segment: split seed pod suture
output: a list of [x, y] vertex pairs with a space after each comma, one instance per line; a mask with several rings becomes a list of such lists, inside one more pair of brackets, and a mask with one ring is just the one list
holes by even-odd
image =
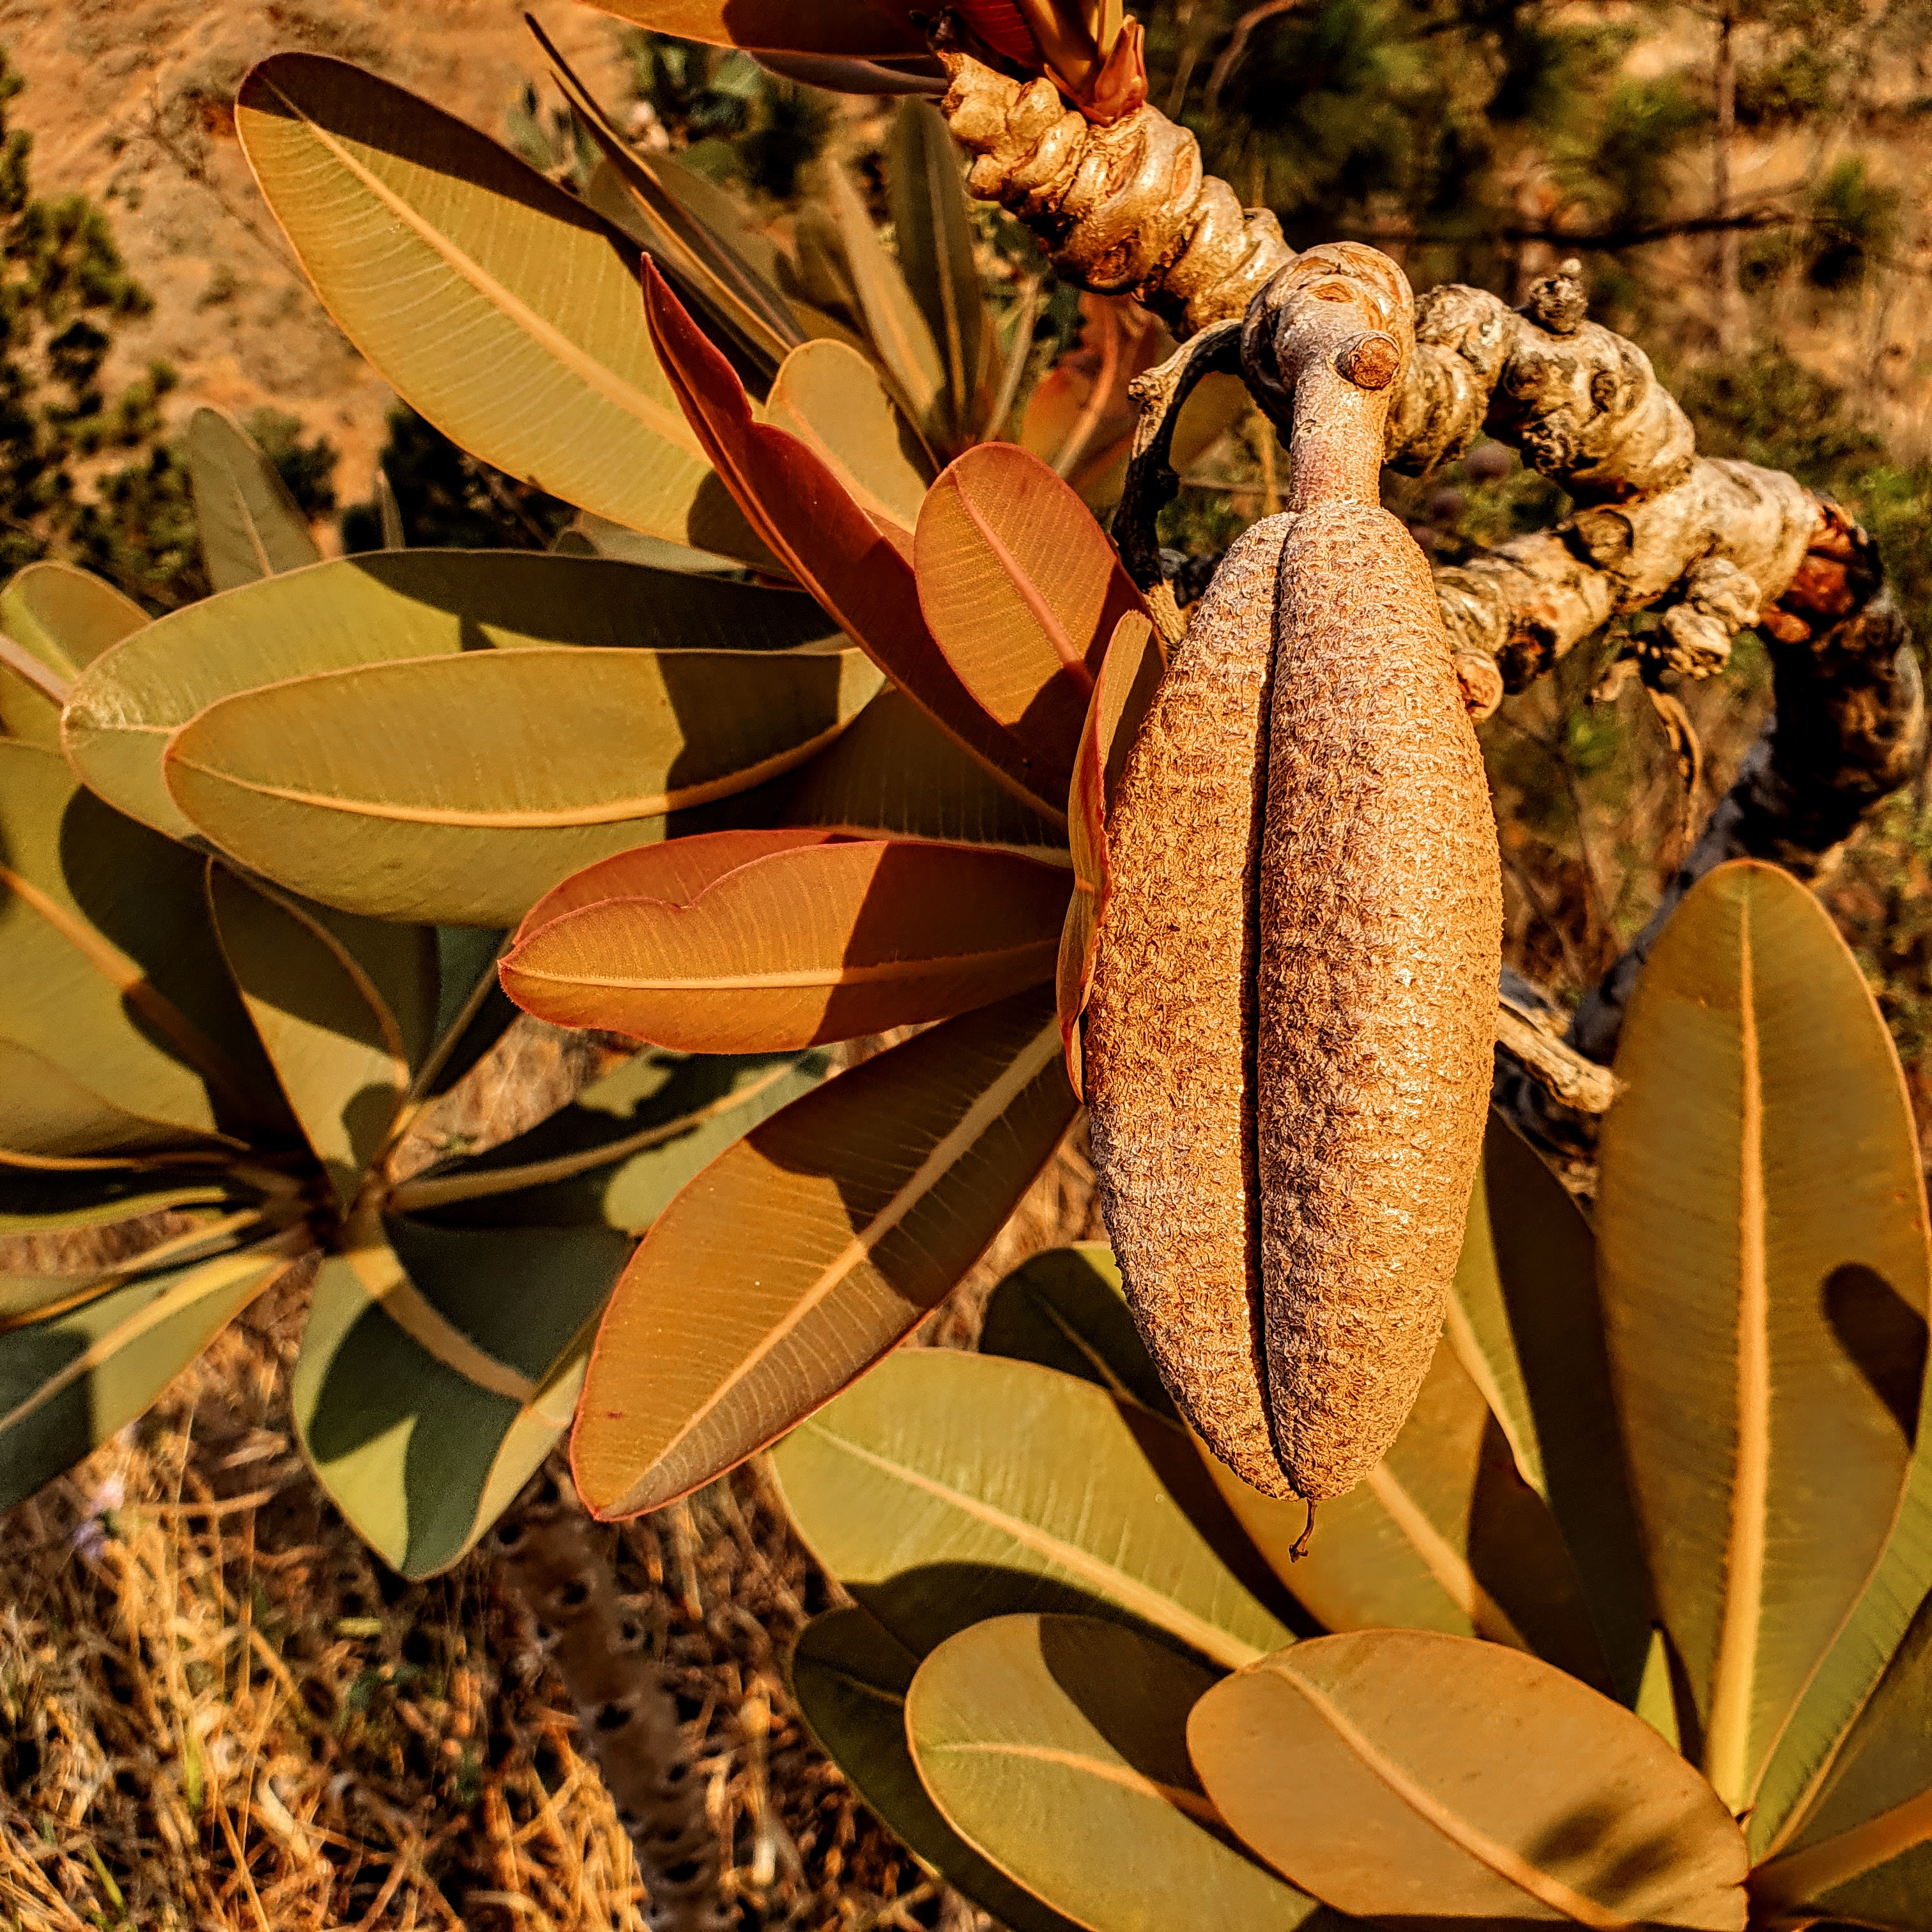
[[1290, 508], [1253, 526], [1231, 552], [1200, 606], [1129, 756], [1110, 816], [1108, 895], [1085, 1023], [1086, 1085], [1105, 1214], [1137, 1318], [1168, 1388], [1207, 1444], [1253, 1487], [1314, 1502], [1345, 1493], [1380, 1459], [1412, 1408], [1438, 1337], [1486, 1118], [1502, 916], [1496, 838], [1482, 763], [1457, 684], [1427, 562], [1402, 525], [1378, 506], [1378, 476], [1389, 398], [1413, 346], [1412, 298], [1399, 268], [1373, 250], [1340, 244], [1311, 250], [1283, 269], [1250, 314], [1243, 351], [1251, 386], [1291, 430]]

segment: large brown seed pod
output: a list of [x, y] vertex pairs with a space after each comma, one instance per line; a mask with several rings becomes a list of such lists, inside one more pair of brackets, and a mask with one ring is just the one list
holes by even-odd
[[1348, 246], [1312, 251], [1282, 273], [1250, 325], [1250, 376], [1292, 420], [1292, 514], [1257, 525], [1231, 555], [1192, 624], [1128, 761], [1110, 824], [1110, 891], [1086, 1022], [1087, 1082], [1104, 1208], [1136, 1312], [1168, 1387], [1208, 1445], [1256, 1488], [1316, 1502], [1345, 1492], [1379, 1459], [1410, 1411], [1438, 1338], [1485, 1124], [1502, 920], [1497, 850], [1486, 784], [1424, 558], [1376, 496], [1388, 391], [1402, 368], [1412, 324], [1406, 283], [1385, 257]]
[[1108, 818], [1108, 895], [1084, 1023], [1084, 1085], [1104, 1214], [1135, 1316], [1165, 1384], [1197, 1432], [1248, 1484], [1272, 1496], [1291, 1493], [1275, 1452], [1262, 1390], [1253, 1071], [1258, 955], [1254, 914], [1266, 776], [1262, 739], [1277, 572], [1289, 518], [1258, 522], [1229, 551], [1172, 660], [1128, 758]]

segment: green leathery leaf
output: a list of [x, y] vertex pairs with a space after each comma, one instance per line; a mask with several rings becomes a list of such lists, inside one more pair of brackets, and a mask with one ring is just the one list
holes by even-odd
[[[50, 560], [31, 564], [15, 574], [0, 594], [0, 733], [58, 752], [59, 748], [60, 693], [97, 655], [149, 621], [146, 611], [110, 585], [74, 566]], [[14, 658], [14, 649], [24, 654], [24, 661]]]
[[1597, 1222], [1599, 1268], [1613, 1378], [1660, 1618], [1683, 1668], [1700, 1736], [1688, 1740], [1720, 1794], [1739, 1812], [1750, 1805], [1768, 1756], [1878, 1563], [1900, 1502], [1923, 1372], [1929, 1257], [1924, 1189], [1909, 1103], [1894, 1049], [1859, 967], [1814, 896], [1778, 868], [1749, 862], [1720, 867], [1692, 889], [1659, 938], [1631, 1005], [1616, 1063], [1622, 1093], [1603, 1124]]
[[996, 1234], [1072, 1123], [1074, 1104], [1046, 1036], [1051, 1007], [1028, 992], [926, 1030], [807, 1094], [724, 1152], [672, 1202], [646, 1237], [614, 1297], [598, 1342], [572, 1448], [579, 1493], [607, 1519], [662, 1506], [741, 1462], [829, 1399], [900, 1341], [952, 1289]]
[[516, 1016], [516, 1010], [502, 991], [495, 966], [508, 934], [498, 928], [444, 926], [436, 928], [437, 1006], [430, 1051], [415, 1070], [411, 1097], [417, 1101], [446, 1094], [494, 1047]]
[[[802, 338], [781, 292], [746, 259], [748, 254], [772, 259], [770, 244], [758, 250], [732, 200], [669, 158], [647, 157], [626, 141], [538, 22], [526, 16], [526, 22], [548, 58], [562, 92], [603, 158], [586, 188], [586, 200], [622, 231], [632, 236], [754, 356], [772, 369]], [[709, 220], [692, 202], [697, 183], [728, 212], [720, 220]], [[748, 244], [742, 253], [734, 240]]]
[[1384, 1456], [1352, 1491], [1321, 1504], [1309, 1546], [1298, 1561], [1292, 1554], [1307, 1522], [1304, 1504], [1260, 1496], [1202, 1448], [1203, 1460], [1238, 1521], [1286, 1586], [1316, 1621], [1331, 1631], [1400, 1626], [1474, 1637], [1544, 1658], [1597, 1688], [1608, 1689], [1611, 1681], [1571, 1557], [1545, 1503], [1520, 1475], [1504, 1434], [1447, 1338], [1439, 1345], [1412, 1414]]
[[1094, 1382], [1174, 1422], [1179, 1419], [1141, 1340], [1124, 1298], [1120, 1274], [1110, 1247], [1104, 1242], [1086, 1242], [1046, 1251], [1031, 1258], [1001, 1282], [988, 1302], [979, 1342], [982, 1353], [1030, 1360]]
[[968, 1843], [1015, 1882], [1092, 1932], [1252, 1932], [1336, 1922], [1232, 1840], [1189, 1760], [1188, 1713], [1218, 1680], [1216, 1673], [1127, 1628], [1076, 1615], [1012, 1615], [980, 1623], [944, 1642], [921, 1663], [906, 1700], [906, 1731], [918, 1772], [944, 1818]]
[[832, 1069], [826, 1054], [697, 1056], [647, 1048], [586, 1089], [571, 1104], [525, 1134], [480, 1156], [456, 1162], [403, 1183], [391, 1196], [394, 1208], [436, 1225], [454, 1216], [463, 1226], [604, 1224], [640, 1235], [682, 1188], [723, 1151], [776, 1112], [821, 1084]]
[[1758, 1867], [1750, 1882], [1754, 1904], [1766, 1915], [1786, 1914], [1807, 1923], [1815, 1916], [1900, 1932], [1924, 1932], [1932, 1925], [1932, 1600], [1922, 1605], [1898, 1650], [1831, 1765], [1829, 1775], [1776, 1856]]
[[369, 1165], [384, 1145], [410, 1084], [411, 1074], [432, 1045], [437, 993], [434, 934], [427, 928], [382, 923], [294, 900], [241, 880], [218, 866], [211, 869], [208, 892], [223, 952], [266, 1048], [290, 1107], [346, 1208], [356, 1198]]
[[974, 229], [963, 183], [961, 157], [944, 117], [929, 101], [911, 98], [902, 101], [896, 116], [890, 149], [888, 189], [899, 266], [941, 355], [952, 442], [957, 447], [971, 437], [983, 369], [985, 302], [974, 250]]
[[684, 574], [740, 574], [742, 568], [735, 560], [702, 551], [632, 531], [586, 512], [580, 512], [571, 525], [560, 534], [552, 548], [554, 554], [587, 556], [600, 556]]
[[206, 406], [196, 409], [190, 421], [186, 446], [196, 525], [208, 580], [218, 592], [317, 562], [322, 556], [308, 524], [277, 470], [242, 427], [224, 412]]
[[881, 532], [909, 558], [920, 509], [933, 473], [931, 460], [872, 362], [843, 342], [820, 338], [793, 350], [778, 370], [766, 406], [766, 421], [800, 437], [823, 458]]
[[[117, 1229], [112, 1222], [55, 1232], [56, 1250], [44, 1273], [0, 1265], [0, 1331], [50, 1318], [86, 1305], [136, 1280], [170, 1272], [243, 1248], [256, 1248], [298, 1216], [292, 1198], [272, 1202], [238, 1184], [212, 1202], [178, 1207], [165, 1227], [142, 1231], [124, 1223]], [[70, 1265], [72, 1250], [89, 1235], [118, 1234], [129, 1251], [116, 1258], [98, 1258], [78, 1269]], [[0, 1253], [16, 1253], [26, 1246], [22, 1238], [0, 1235]], [[68, 1250], [69, 1264], [63, 1266], [60, 1248]]]
[[[0, 742], [0, 1036], [19, 1076], [0, 1087], [0, 1144], [18, 1155], [76, 1156], [194, 1145], [218, 1135], [281, 1126], [286, 1119], [260, 1044], [220, 962], [202, 890], [206, 860], [122, 817], [83, 789], [61, 759], [33, 746]], [[51, 1085], [42, 1086], [26, 1070], [38, 1064], [57, 1070]]]
[[131, 1168], [38, 1171], [0, 1165], [0, 1274], [8, 1273], [9, 1241], [110, 1228], [170, 1210], [203, 1209], [254, 1198], [251, 1191], [216, 1167]]
[[910, 422], [934, 453], [945, 445], [947, 376], [940, 349], [899, 266], [886, 251], [852, 182], [841, 164], [829, 161], [824, 170], [829, 202], [869, 339]]
[[[88, 784], [118, 809], [178, 838], [192, 838], [196, 830], [170, 798], [162, 770], [170, 734], [219, 700], [280, 682], [332, 671], [428, 658], [562, 646], [763, 652], [836, 643], [838, 628], [807, 596], [608, 559], [529, 553], [423, 550], [347, 557], [268, 579], [176, 610], [98, 660], [77, 682], [65, 717], [66, 753]], [[443, 722], [444, 739], [460, 736], [460, 719]]]
[[627, 1237], [608, 1227], [429, 1228], [397, 1216], [379, 1224], [365, 1214], [350, 1224], [344, 1251], [323, 1262], [291, 1389], [304, 1452], [333, 1502], [388, 1564], [412, 1580], [446, 1569], [478, 1540], [518, 1494], [567, 1427], [582, 1378], [595, 1320], [631, 1247]]
[[996, 846], [1062, 864], [1069, 863], [1065, 832], [1024, 805], [897, 688], [889, 686], [872, 700], [835, 742], [786, 782], [774, 811], [777, 823], [823, 826], [860, 836], [902, 836]]
[[815, 1740], [838, 1766], [862, 1799], [923, 1863], [1013, 1932], [1071, 1932], [1074, 1925], [990, 1864], [950, 1826], [922, 1784], [908, 1745], [904, 1718], [905, 1697], [920, 1660], [862, 1609], [853, 1606], [830, 1611], [813, 1619], [799, 1635], [787, 1672], [795, 1700]]
[[1630, 1702], [1642, 1679], [1652, 1628], [1644, 1565], [1611, 1384], [1593, 1232], [1563, 1184], [1500, 1114], [1492, 1113], [1448, 1312], [1448, 1337], [1508, 1437], [1523, 1478], [1542, 1495], [1570, 1551], [1619, 1699]]
[[10, 1508], [82, 1458], [148, 1408], [170, 1380], [196, 1358], [221, 1329], [292, 1264], [292, 1237], [272, 1247], [228, 1254], [140, 1278], [50, 1319], [0, 1334], [0, 1509]]
[[1194, 1515], [1196, 1498], [1214, 1497], [1183, 1430], [1082, 1380], [1028, 1363], [939, 1349], [896, 1354], [796, 1429], [774, 1452], [773, 1464], [796, 1524], [829, 1572], [908, 1647], [922, 1652], [980, 1618], [1027, 1610], [1096, 1612], [1142, 1624], [1232, 1669], [1289, 1642], [1292, 1633], [1229, 1567]]
[[591, 211], [483, 135], [401, 88], [339, 60], [285, 52], [253, 68], [236, 100], [236, 128], [262, 190], [338, 325], [410, 406], [470, 453], [542, 490], [632, 528], [770, 565], [690, 434], [656, 359], [638, 297], [638, 250]]
[[170, 742], [164, 771], [175, 802], [216, 846], [243, 864], [305, 896], [370, 916], [501, 927], [514, 923], [542, 895], [585, 866], [667, 837], [675, 819], [783, 775], [831, 741], [880, 688], [881, 674], [861, 652], [742, 652], [611, 651], [562, 646], [483, 652], [322, 674], [236, 695], [202, 712]]
[[0, 1038], [0, 1166], [16, 1166], [35, 1172], [72, 1167], [86, 1169], [128, 1166], [188, 1148], [208, 1150], [214, 1142], [177, 1124], [145, 1118], [120, 1107], [44, 1055]]
[[[1908, 1652], [1918, 1657], [1910, 1669], [1925, 1672], [1922, 1648], [1915, 1652], [1909, 1634], [1932, 1594], [1932, 1442], [1922, 1428], [1900, 1510], [1882, 1558], [1853, 1612], [1820, 1663], [1775, 1744], [1759, 1787], [1759, 1802], [1746, 1826], [1754, 1855], [1780, 1857], [1800, 1825], [1808, 1826], [1814, 1804], [1851, 1738], [1863, 1732], [1868, 1706], [1890, 1672], [1905, 1668]], [[1927, 1766], [1924, 1780], [1932, 1786], [1932, 1766]]]
[[1209, 1689], [1187, 1720], [1189, 1751], [1208, 1796], [1239, 1837], [1294, 1884], [1334, 1908], [1386, 1925], [1523, 1927], [1568, 1922], [1611, 1932], [1620, 1928], [1744, 1932], [1748, 1857], [1740, 1830], [1710, 1786], [1638, 1717], [1542, 1661], [1502, 1646], [1421, 1630], [1375, 1630], [1320, 1638], [1271, 1657]]

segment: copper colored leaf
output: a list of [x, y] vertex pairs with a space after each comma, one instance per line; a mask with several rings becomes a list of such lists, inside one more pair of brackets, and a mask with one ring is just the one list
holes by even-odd
[[1328, 1916], [1231, 1840], [1189, 1761], [1186, 1735], [1189, 1710], [1216, 1681], [1216, 1673], [1136, 1631], [1086, 1616], [1020, 1615], [981, 1622], [938, 1646], [920, 1666], [906, 1702], [906, 1730], [921, 1777], [946, 1820], [986, 1858], [1030, 1892], [1093, 1932], [1140, 1932], [1185, 1926], [1191, 1932], [1281, 1932]]
[[1034, 756], [1042, 780], [1065, 788], [1100, 663], [1122, 618], [1144, 608], [1107, 536], [1078, 498], [1043, 464], [1014, 444], [978, 446], [952, 464], [934, 484], [920, 513], [914, 557], [920, 601], [928, 626], [947, 662], [980, 705]]
[[408, 403], [464, 448], [510, 475], [632, 528], [768, 565], [682, 420], [636, 308], [637, 250], [590, 210], [474, 129], [392, 83], [341, 62], [305, 53], [280, 53], [253, 69], [236, 101], [236, 129], [266, 197], [338, 324]]
[[[1150, 314], [1124, 298], [1088, 293], [1082, 297], [1082, 332], [1079, 346], [1065, 354], [1034, 389], [1024, 412], [1017, 440], [1054, 467], [1084, 500], [1099, 508], [1119, 500], [1139, 415], [1129, 390], [1134, 379], [1161, 362], [1173, 350], [1172, 339]], [[1246, 388], [1238, 376], [1216, 375], [1205, 378], [1184, 406], [1174, 431], [1172, 460], [1185, 476], [1252, 406]]]
[[878, 666], [941, 728], [1028, 802], [1057, 820], [1060, 790], [967, 690], [927, 631], [911, 569], [815, 452], [786, 431], [754, 422], [741, 382], [720, 352], [699, 332], [659, 274], [647, 263], [645, 291], [655, 338], [683, 403], [713, 462], [760, 536]]
[[1108, 863], [1106, 824], [1108, 801], [1138, 730], [1152, 702], [1165, 665], [1157, 637], [1147, 617], [1131, 611], [1120, 617], [1088, 706], [1070, 784], [1067, 822], [1076, 880], [1062, 934], [1057, 978], [1057, 998], [1070, 1077], [1077, 1091], [1083, 1090], [1080, 1024], [1089, 996], [1100, 928], [1105, 914]]
[[[609, 896], [529, 928], [502, 968], [505, 987], [522, 1006], [553, 1023], [616, 1030], [688, 1053], [784, 1051], [939, 1019], [1018, 992], [1049, 976], [1065, 902], [1065, 873], [1032, 860], [974, 848], [883, 841], [801, 843], [760, 852], [760, 836], [725, 832], [630, 854], [596, 868], [597, 887]], [[658, 858], [694, 844], [747, 858], [693, 889]]]
[[600, 1333], [573, 1442], [578, 1488], [600, 1516], [618, 1516], [659, 1507], [742, 1461], [828, 1400], [898, 1342], [956, 1284], [994, 1237], [1070, 1124], [1075, 1106], [1060, 1067], [1049, 1002], [1033, 992], [960, 1018], [866, 1062], [777, 1114], [703, 1172], [659, 1217], [620, 1284]]
[[1596, 1227], [1610, 1358], [1637, 1507], [1662, 1620], [1683, 1670], [1700, 1735], [1686, 1740], [1720, 1794], [1740, 1811], [1750, 1805], [1768, 1754], [1876, 1564], [1897, 1512], [1916, 1420], [1929, 1278], [1924, 1193], [1909, 1103], [1892, 1042], [1858, 965], [1813, 895], [1781, 869], [1750, 862], [1720, 868], [1694, 888], [1662, 934], [1636, 991], [1618, 1056], [1621, 1096], [1604, 1122]]
[[1644, 1928], [1742, 1932], [1747, 1857], [1742, 1834], [1711, 1787], [1640, 1719], [1546, 1664], [1492, 1644], [1416, 1630], [1370, 1630], [1302, 1643], [1215, 1686], [1196, 1707], [1187, 1727], [1192, 1756], [1208, 1794], [1237, 1833], [1292, 1882], [1338, 1910], [1389, 1924], [1477, 1922], [1487, 1928], [1570, 1922], [1609, 1932]]

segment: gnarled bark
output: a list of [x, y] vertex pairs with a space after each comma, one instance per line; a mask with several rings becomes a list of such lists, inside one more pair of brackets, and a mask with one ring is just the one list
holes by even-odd
[[[1671, 680], [1721, 672], [1736, 634], [1754, 626], [1772, 641], [1778, 713], [1680, 869], [1644, 934], [1587, 1001], [1565, 1041], [1504, 999], [1498, 1027], [1540, 1088], [1515, 1083], [1524, 1125], [1562, 1115], [1574, 1142], [1610, 1090], [1588, 1068], [1612, 1052], [1624, 1006], [1655, 934], [1694, 880], [1728, 857], [1769, 856], [1804, 876], [1925, 760], [1924, 700], [1902, 621], [1876, 598], [1882, 581], [1873, 544], [1840, 511], [1781, 472], [1698, 455], [1691, 424], [1636, 344], [1588, 320], [1580, 265], [1567, 262], [1515, 309], [1481, 290], [1447, 284], [1417, 300], [1414, 350], [1396, 381], [1384, 454], [1392, 467], [1419, 476], [1461, 455], [1484, 434], [1512, 446], [1576, 505], [1564, 521], [1436, 572], [1434, 581], [1466, 705], [1482, 717], [1616, 618], [1648, 609], [1660, 619], [1628, 646], [1667, 718]], [[1025, 86], [942, 49], [952, 84], [942, 108], [974, 160], [968, 184], [1034, 226], [1062, 274], [1092, 289], [1133, 295], [1186, 338], [1178, 355], [1135, 385], [1143, 419], [1114, 534], [1172, 647], [1186, 628], [1154, 539], [1154, 517], [1178, 486], [1167, 456], [1174, 416], [1204, 373], [1238, 368], [1263, 407], [1286, 429], [1292, 398], [1271, 362], [1270, 310], [1295, 259], [1268, 211], [1241, 211], [1228, 186], [1204, 174], [1195, 139], [1148, 105], [1103, 128], [1066, 110], [1048, 82]]]

